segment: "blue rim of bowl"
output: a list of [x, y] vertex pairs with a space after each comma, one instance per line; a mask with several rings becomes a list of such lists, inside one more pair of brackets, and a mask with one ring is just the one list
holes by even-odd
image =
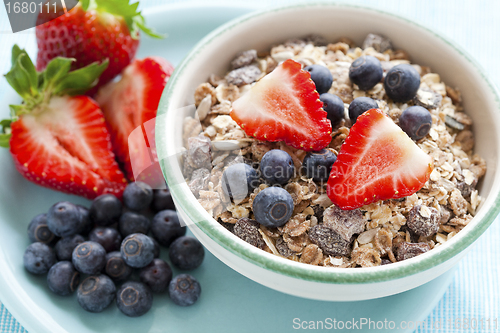
[[[298, 279], [314, 282], [341, 284], [361, 284], [387, 281], [401, 278], [419, 273], [441, 264], [460, 253], [473, 243], [492, 223], [500, 211], [500, 193], [490, 193], [489, 195], [496, 195], [490, 208], [476, 224], [468, 230], [465, 236], [459, 234], [440, 248], [411, 259], [405, 261], [379, 267], [349, 269], [306, 265], [273, 255], [254, 247], [240, 239], [225, 229], [205, 211], [188, 188], [176, 185], [170, 188], [172, 194], [178, 204], [191, 220], [196, 221], [196, 226], [215, 242], [233, 254], [258, 266], [268, 270]], [[438, 34], [421, 25], [401, 16], [391, 13], [368, 7], [330, 2], [315, 2], [281, 6], [251, 13], [235, 19], [221, 26], [210, 33], [198, 43], [178, 66], [169, 80], [161, 99], [158, 111], [158, 115], [176, 111], [169, 108], [168, 102], [173, 95], [177, 81], [192, 60], [210, 43], [220, 35], [236, 27], [242, 23], [264, 15], [303, 8], [324, 6], [366, 10], [389, 16], [406, 22], [435, 36], [451, 47], [466, 60], [474, 66], [495, 97], [497, 109], [500, 109], [500, 95], [494, 85], [487, 77], [479, 64], [475, 61], [462, 49]], [[178, 167], [176, 160], [167, 158], [160, 161], [162, 172], [168, 183], [177, 184], [173, 170]], [[156, 130], [156, 140], [158, 149], [162, 147], [161, 143], [165, 138], [167, 132], [163, 123], [158, 123]]]

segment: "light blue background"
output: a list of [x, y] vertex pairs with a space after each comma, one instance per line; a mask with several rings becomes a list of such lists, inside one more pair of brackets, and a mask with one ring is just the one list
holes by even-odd
[[[428, 27], [450, 39], [469, 52], [471, 56], [479, 62], [498, 87], [500, 86], [500, 1], [490, 0], [355, 0], [346, 2], [368, 6], [402, 15]], [[470, 252], [459, 265], [452, 283], [445, 295], [427, 319], [428, 322], [440, 320], [444, 327], [440, 330], [432, 330], [430, 326], [419, 329], [417, 332], [474, 332], [479, 330], [454, 328], [448, 324], [451, 321], [476, 318], [477, 320], [500, 319], [500, 224], [498, 219], [485, 234], [479, 239]], [[4, 7], [0, 4], [0, 45], [9, 45], [15, 42], [23, 47], [34, 40], [33, 31], [12, 34]], [[0, 303], [0, 332], [26, 332]], [[10, 48], [0, 47], [0, 73], [6, 73], [10, 65]], [[141, 0], [141, 8], [169, 3], [184, 3], [193, 1], [165, 0]], [[290, 3], [290, 1], [278, 0], [251, 0], [259, 8], [274, 5]], [[239, 0], [231, 1], [213, 1], [212, 3], [232, 5], [246, 2]], [[4, 93], [2, 85], [0, 89], [0, 102]]]

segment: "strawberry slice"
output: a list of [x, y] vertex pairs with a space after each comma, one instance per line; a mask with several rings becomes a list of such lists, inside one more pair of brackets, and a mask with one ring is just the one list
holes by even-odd
[[322, 150], [330, 143], [332, 128], [326, 112], [322, 108], [322, 103], [308, 72], [301, 69], [301, 64], [290, 59], [284, 62], [271, 72], [260, 80], [243, 96], [233, 102], [231, 114], [232, 119], [249, 135], [264, 141], [282, 141], [295, 148], [310, 151]]
[[67, 193], [79, 195], [91, 199], [101, 194], [108, 193], [121, 197], [127, 183], [125, 178], [114, 158], [111, 148], [111, 139], [106, 127], [104, 117], [99, 107], [94, 100], [86, 96], [77, 96], [94, 84], [106, 66], [94, 64], [76, 71], [69, 72], [73, 59], [57, 58], [48, 64], [46, 72], [37, 73], [33, 64], [24, 50], [20, 50], [16, 45], [13, 49], [13, 68], [6, 76], [10, 84], [24, 98], [24, 104], [11, 106], [13, 117], [10, 121], [2, 121], [3, 126], [2, 135], [4, 139], [8, 137], [9, 141], [3, 140], [4, 146], [10, 145], [10, 151], [17, 169], [25, 178], [37, 184]]
[[[129, 179], [134, 181], [134, 170], [137, 177], [146, 168], [158, 162], [154, 148], [154, 140], [145, 140], [141, 127], [147, 122], [155, 118], [162, 92], [173, 70], [173, 66], [167, 61], [159, 57], [150, 57], [142, 60], [135, 60], [125, 69], [120, 80], [116, 82], [112, 82], [100, 89], [96, 98], [102, 109], [111, 134], [114, 152], [122, 165]], [[154, 134], [148, 133], [148, 137], [154, 138]], [[165, 183], [160, 171], [161, 182]], [[146, 180], [151, 186], [157, 186]], [[150, 170], [143, 175], [150, 174]]]
[[403, 197], [413, 194], [423, 187], [428, 180], [433, 167], [432, 158], [425, 153], [388, 117], [380, 109], [371, 109], [360, 116], [351, 129], [349, 134], [341, 148], [336, 161], [333, 165], [327, 185], [327, 194], [334, 204], [345, 210], [351, 210], [376, 201]]

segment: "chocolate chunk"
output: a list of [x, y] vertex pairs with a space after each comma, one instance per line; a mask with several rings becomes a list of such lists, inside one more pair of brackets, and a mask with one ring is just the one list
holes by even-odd
[[263, 239], [258, 230], [259, 224], [255, 221], [248, 218], [240, 218], [234, 226], [234, 234], [246, 242], [258, 248], [263, 249], [265, 244]]
[[375, 51], [382, 53], [388, 49], [392, 49], [392, 45], [391, 40], [383, 36], [375, 34], [368, 34], [363, 43], [362, 48], [365, 49], [369, 47], [371, 47], [375, 49]]
[[281, 255], [285, 257], [289, 257], [294, 254], [296, 253], [290, 249], [287, 244], [283, 239], [284, 238], [280, 237], [278, 238], [277, 238], [275, 246], [278, 251]]
[[232, 84], [237, 86], [241, 86], [247, 84], [253, 83], [261, 74], [261, 72], [259, 68], [255, 66], [246, 66], [233, 70], [227, 74], [225, 78], [228, 84]]
[[430, 236], [436, 233], [439, 229], [440, 214], [438, 210], [432, 207], [428, 207], [423, 205], [416, 205], [410, 210], [407, 221], [407, 226], [418, 235], [426, 237]]
[[218, 218], [218, 222], [225, 228], [232, 233], [234, 233], [234, 228], [235, 224], [223, 222], [221, 218]]
[[351, 210], [343, 210], [336, 206], [332, 205], [324, 211], [323, 218], [323, 223], [327, 225], [339, 235], [346, 241], [350, 242], [352, 235], [364, 231], [366, 221], [362, 213], [359, 209]]
[[322, 222], [323, 220], [323, 216], [325, 209], [320, 205], [313, 205], [312, 208], [314, 212], [314, 216], [318, 219], [319, 222]]
[[401, 242], [398, 246], [396, 253], [396, 259], [399, 261], [406, 260], [417, 256], [430, 250], [430, 246], [426, 243], [415, 243]]
[[345, 240], [337, 233], [332, 229], [330, 225], [319, 224], [309, 229], [309, 238], [313, 243], [317, 245], [322, 249], [325, 254], [329, 255], [333, 255], [346, 256], [350, 254], [351, 250], [351, 242]]
[[193, 171], [190, 182], [189, 182], [188, 186], [192, 193], [196, 196], [198, 196], [200, 190], [204, 190], [208, 187], [209, 177], [210, 179], [210, 174], [209, 170], [202, 168], [203, 169], [198, 169]]
[[188, 147], [187, 151], [188, 157], [188, 161], [193, 167], [200, 168], [211, 168], [211, 140], [207, 137], [203, 135], [197, 135], [199, 136], [189, 138], [187, 143]]
[[251, 63], [257, 59], [257, 51], [253, 49], [249, 49], [251, 50], [244, 51], [238, 54], [235, 58], [231, 63], [233, 69], [237, 69], [246, 66], [250, 65]]
[[435, 91], [431, 89], [426, 87], [423, 87], [418, 90], [414, 99], [416, 104], [426, 108], [428, 109], [432, 109], [437, 108], [440, 104], [442, 100], [442, 98], [441, 94], [440, 94]]

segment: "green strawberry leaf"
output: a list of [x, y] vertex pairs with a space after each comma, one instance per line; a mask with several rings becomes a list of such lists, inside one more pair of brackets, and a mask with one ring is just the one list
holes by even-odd
[[84, 11], [87, 11], [88, 7], [89, 9], [90, 4], [90, 0], [79, 0]]
[[5, 119], [0, 121], [0, 127], [1, 125], [0, 134], [0, 147], [7, 148], [9, 148], [9, 142], [12, 135], [10, 130], [10, 126], [12, 122], [10, 119]]
[[67, 75], [70, 70], [72, 63], [77, 60], [72, 58], [66, 58], [58, 57], [49, 62], [46, 68], [42, 73], [43, 81], [41, 82], [43, 90], [47, 89], [49, 85], [53, 84], [61, 80], [63, 77]]
[[108, 67], [109, 61], [106, 60], [100, 64], [95, 62], [85, 67], [68, 73], [54, 83], [54, 87], [53, 94], [60, 95], [70, 95], [72, 96], [84, 94], [89, 89], [96, 85], [100, 76], [104, 70]]
[[10, 139], [12, 135], [13, 134], [4, 134], [0, 133], [0, 147], [7, 148], [11, 147], [10, 146]]
[[14, 45], [12, 52], [12, 57], [16, 59], [12, 61], [12, 68], [5, 76], [8, 82], [17, 93], [27, 102], [37, 98], [39, 94], [38, 85], [38, 74], [31, 60], [25, 50], [20, 49], [17, 45]]

